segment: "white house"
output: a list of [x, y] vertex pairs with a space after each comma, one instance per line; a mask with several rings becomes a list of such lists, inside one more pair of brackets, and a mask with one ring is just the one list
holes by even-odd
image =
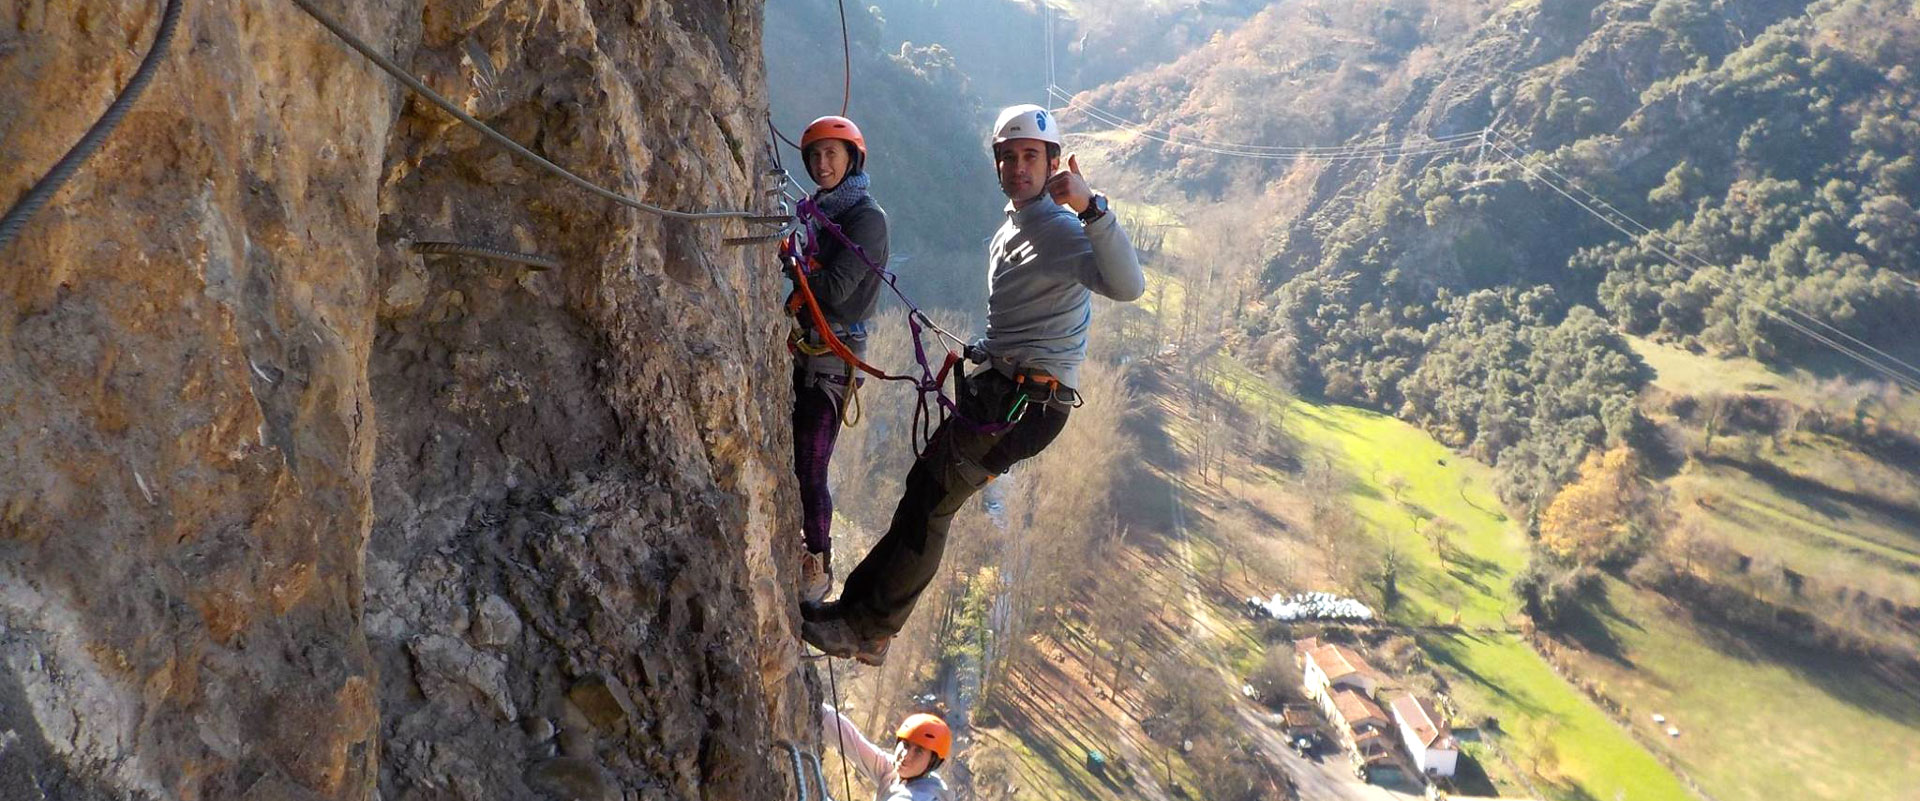
[[1444, 720], [1429, 703], [1410, 694], [1397, 697], [1389, 704], [1394, 721], [1398, 726], [1408, 752], [1413, 758], [1418, 769], [1427, 776], [1450, 777], [1454, 775], [1458, 753], [1458, 745]]
[[1391, 718], [1370, 698], [1384, 682], [1383, 676], [1352, 650], [1340, 644], [1322, 643], [1315, 638], [1305, 638], [1294, 643], [1302, 664], [1304, 691], [1318, 701], [1345, 745], [1371, 761], [1387, 757], [1391, 750]]
[[1352, 688], [1364, 696], [1371, 696], [1379, 688], [1382, 677], [1356, 653], [1343, 645], [1321, 642], [1316, 638], [1304, 638], [1295, 642], [1296, 650], [1302, 662], [1304, 689], [1309, 696], [1319, 701], [1329, 718], [1341, 719], [1335, 704], [1334, 689], [1340, 687]]

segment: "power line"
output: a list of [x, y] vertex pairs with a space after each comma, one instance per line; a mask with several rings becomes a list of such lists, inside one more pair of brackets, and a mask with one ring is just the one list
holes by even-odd
[[[1642, 231], [1646, 235], [1658, 240], [1677, 253], [1690, 259], [1700, 266], [1715, 266], [1711, 262], [1668, 238], [1660, 232], [1639, 222], [1625, 212], [1586, 189], [1572, 179], [1543, 161], [1540, 168], [1560, 178], [1563, 182], [1602, 207], [1610, 211]], [[1900, 366], [1911, 372], [1916, 377], [1920, 377], [1920, 368], [1855, 337], [1825, 321], [1783, 303], [1782, 307], [1789, 313], [1818, 326], [1850, 342]], [[1493, 135], [1497, 136], [1517, 150], [1528, 149], [1500, 131], [1492, 131]]]
[[1252, 152], [1213, 147], [1167, 136], [1160, 132], [1134, 127], [1090, 109], [1082, 109], [1094, 120], [1128, 131], [1147, 139], [1171, 145], [1185, 147], [1219, 155], [1248, 158], [1257, 160], [1339, 162], [1367, 159], [1428, 155], [1465, 150], [1479, 145], [1478, 134], [1449, 137], [1445, 139], [1407, 140], [1399, 143], [1304, 149], [1289, 153], [1269, 152]]
[[[1793, 320], [1788, 319], [1777, 313], [1764, 301], [1752, 300], [1753, 305], [1770, 318], [1886, 376], [1897, 384], [1912, 391], [1920, 392], [1920, 381], [1906, 376]], [[1636, 236], [1632, 231], [1568, 192], [1498, 144], [1489, 142], [1488, 146], [1531, 176], [1629, 238]], [[1664, 248], [1653, 248], [1655, 252], [1677, 267], [1688, 271], [1689, 275], [1698, 275], [1724, 292], [1738, 296], [1741, 292], [1708, 273], [1700, 272], [1698, 268], [1683, 263]]]
[[1224, 143], [1178, 136], [1166, 131], [1151, 129], [1136, 121], [1119, 115], [1069, 94], [1064, 89], [1053, 87], [1051, 93], [1096, 121], [1124, 129], [1151, 140], [1228, 156], [1275, 160], [1325, 160], [1338, 161], [1381, 156], [1420, 155], [1478, 145], [1485, 131], [1472, 131], [1435, 138], [1408, 139], [1397, 142], [1366, 143], [1334, 146], [1264, 146]]
[[1175, 136], [1167, 132], [1147, 128], [1129, 119], [1111, 113], [1084, 101], [1067, 97], [1062, 92], [1055, 95], [1067, 99], [1069, 109], [1077, 108], [1096, 121], [1124, 129], [1155, 141], [1227, 155], [1255, 158], [1290, 159], [1375, 153], [1387, 154], [1445, 146], [1473, 144], [1478, 140], [1479, 132], [1471, 132], [1438, 139], [1406, 140], [1396, 143], [1357, 144], [1340, 146], [1272, 147], [1225, 145]]
[[606, 189], [544, 158], [474, 118], [358, 38], [308, 0], [290, 0], [350, 47], [408, 88], [496, 143], [584, 190], [617, 203], [656, 215], [683, 220], [743, 219], [752, 222], [783, 222], [785, 218], [748, 211], [723, 211], [689, 212], [666, 209]]
[[[1082, 99], [1055, 85], [1049, 90], [1056, 96], [1107, 122], [1144, 133], [1151, 133], [1166, 137], [1176, 144], [1218, 148], [1230, 151], [1235, 155], [1249, 155], [1262, 153], [1285, 154], [1342, 151], [1365, 149], [1391, 150], [1405, 147], [1407, 142], [1348, 145], [1305, 146], [1271, 146], [1221, 142], [1212, 140], [1178, 136], [1168, 131], [1150, 129], [1142, 122], [1131, 119]], [[1426, 139], [1430, 142], [1442, 142], [1476, 140], [1488, 132], [1482, 129]]]
[[[1540, 168], [1560, 178], [1563, 182], [1640, 230], [1642, 234], [1658, 240], [1666, 248], [1654, 248], [1671, 262], [1675, 261], [1668, 251], [1687, 257], [1701, 267], [1719, 266], [1692, 252], [1650, 227], [1645, 225], [1580, 185], [1564, 174], [1543, 163]], [[1780, 306], [1788, 313], [1819, 326], [1920, 376], [1920, 369], [1853, 336], [1816, 317], [1782, 302]], [[1510, 137], [1494, 132], [1506, 142], [1520, 148]], [[1753, 300], [1749, 294], [1748, 299], [1764, 310], [1767, 306], [1763, 301]], [[1689, 275], [1695, 274], [1698, 269], [1675, 263], [1688, 271]], [[1518, 163], [1519, 161], [1503, 150], [1501, 154]], [[1636, 235], [1617, 226], [1613, 226], [1631, 237]], [[1722, 286], [1724, 290], [1741, 295], [1737, 290]], [[1613, 222], [1602, 215], [1603, 221]], [[1528, 165], [1520, 164], [1525, 170]]]

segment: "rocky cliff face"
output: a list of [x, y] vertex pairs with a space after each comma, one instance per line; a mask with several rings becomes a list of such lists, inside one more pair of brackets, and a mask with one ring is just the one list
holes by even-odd
[[[0, 257], [0, 798], [210, 799], [520, 798], [771, 799], [788, 792], [769, 743], [805, 730], [808, 691], [793, 663], [792, 530], [778, 277], [759, 250], [722, 247], [742, 223], [675, 223], [596, 199], [518, 161], [400, 89], [285, 0], [189, 1], [176, 43], [149, 90], [111, 140]], [[760, 3], [689, 0], [371, 0], [321, 4], [417, 75], [511, 137], [600, 183], [673, 209], [756, 208], [765, 202]], [[1, 0], [0, 13], [0, 205], [9, 204], [83, 132], [132, 72], [158, 24], [161, 2]], [[559, 259], [554, 271], [412, 251], [423, 240], [480, 244]]]

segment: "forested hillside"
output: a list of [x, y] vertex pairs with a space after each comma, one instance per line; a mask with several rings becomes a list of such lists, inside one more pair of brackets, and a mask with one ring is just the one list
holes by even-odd
[[[1915, 18], [1907, 3], [1864, 0], [1816, 4], [1661, 2], [1552, 2], [1503, 8], [1459, 42], [1447, 33], [1474, 21], [1473, 4], [1361, 4], [1334, 13], [1309, 6], [1265, 12], [1246, 28], [1175, 65], [1086, 97], [1188, 138], [1305, 144], [1373, 135], [1386, 142], [1494, 128], [1485, 144], [1438, 155], [1335, 163], [1319, 176], [1309, 210], [1285, 230], [1267, 264], [1268, 306], [1245, 322], [1256, 351], [1304, 391], [1393, 411], [1505, 468], [1505, 498], [1536, 506], [1572, 474], [1587, 448], [1629, 437], [1637, 426], [1629, 400], [1645, 380], [1620, 333], [1645, 335], [1706, 351], [1875, 377], [1787, 325], [1789, 307], [1889, 351], [1912, 355], [1912, 343], [1890, 335], [1919, 323], [1920, 218], [1909, 203], [1920, 183], [1915, 157]], [[1122, 152], [1138, 166], [1169, 169], [1188, 192], [1220, 191], [1235, 173], [1252, 177], [1296, 166], [1137, 139]], [[1547, 176], [1625, 225], [1631, 238], [1533, 178]], [[1317, 68], [1322, 81], [1289, 75]], [[1294, 54], [1276, 61], [1262, 47]]]

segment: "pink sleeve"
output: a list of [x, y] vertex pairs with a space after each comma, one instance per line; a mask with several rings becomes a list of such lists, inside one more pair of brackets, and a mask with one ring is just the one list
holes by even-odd
[[891, 753], [880, 748], [866, 738], [853, 723], [831, 706], [823, 704], [821, 708], [822, 735], [824, 746], [832, 746], [854, 762], [859, 769], [875, 784], [881, 783], [882, 779], [892, 773], [894, 767]]

